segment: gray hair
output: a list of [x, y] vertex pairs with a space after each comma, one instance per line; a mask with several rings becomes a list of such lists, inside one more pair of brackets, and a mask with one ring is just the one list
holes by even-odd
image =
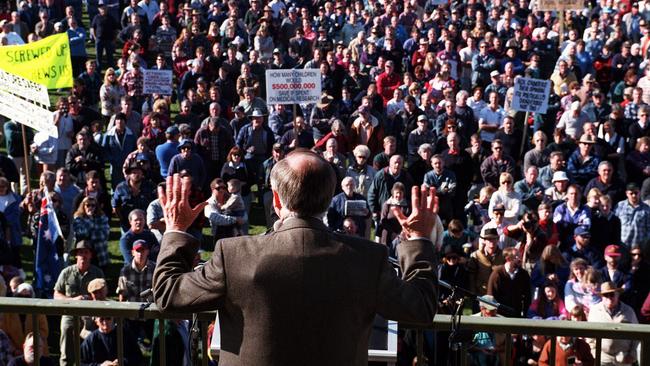
[[420, 153], [424, 151], [424, 150], [428, 150], [432, 152], [433, 150], [433, 146], [429, 143], [424, 143], [420, 145], [418, 149], [418, 153]]
[[137, 215], [141, 215], [146, 218], [146, 214], [144, 210], [140, 209], [134, 209], [129, 213], [128, 218], [129, 222]]
[[270, 179], [272, 188], [278, 194], [281, 204], [293, 213], [303, 217], [314, 216], [322, 216], [328, 209], [336, 187], [336, 177], [333, 169], [330, 164], [321, 157], [310, 151], [302, 150], [292, 152], [284, 159], [275, 164], [272, 170]]
[[353, 153], [356, 156], [362, 154], [368, 157], [370, 157], [371, 152], [369, 148], [365, 145], [358, 145], [354, 148]]

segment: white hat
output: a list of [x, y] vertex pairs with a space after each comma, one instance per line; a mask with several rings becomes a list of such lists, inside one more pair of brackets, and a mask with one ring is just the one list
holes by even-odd
[[579, 101], [575, 101], [571, 103], [570, 108], [572, 110], [576, 111], [580, 109], [580, 103]]
[[490, 74], [490, 78], [491, 77], [499, 76], [500, 74], [497, 70], [493, 70]]
[[563, 171], [555, 171], [552, 178], [552, 183], [554, 183], [560, 181], [567, 181], [569, 180], [567, 174]]
[[496, 302], [495, 298], [491, 295], [485, 295], [477, 298], [481, 307], [484, 308], [489, 311], [492, 311], [497, 309], [496, 307], [484, 301], [490, 301], [488, 302], [494, 303]]

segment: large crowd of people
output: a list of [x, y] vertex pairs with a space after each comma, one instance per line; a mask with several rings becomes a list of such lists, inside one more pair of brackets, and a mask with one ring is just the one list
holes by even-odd
[[[650, 62], [650, 1], [587, 0], [581, 10], [539, 11], [536, 1], [470, 0], [442, 2], [431, 0], [335, 1], [263, 0], [21, 0], [0, 3], [0, 45], [22, 45], [65, 31], [69, 36], [74, 85], [53, 106], [59, 139], [7, 120], [2, 123], [6, 155], [0, 158], [0, 230], [2, 295], [84, 300], [146, 301], [166, 221], [156, 191], [171, 174], [192, 178], [191, 204], [209, 201], [204, 213], [188, 230], [210, 250], [218, 239], [249, 234], [251, 224], [272, 228], [276, 219], [269, 177], [275, 164], [295, 149], [313, 149], [333, 166], [339, 186], [323, 221], [334, 231], [378, 241], [394, 256], [402, 228], [391, 207], [410, 212], [411, 186], [423, 184], [436, 188], [440, 217], [430, 237], [439, 256], [439, 278], [510, 307], [515, 311], [501, 316], [627, 323], [650, 323], [650, 205]], [[511, 356], [520, 364], [547, 364], [552, 353], [559, 364], [594, 364], [595, 342], [574, 337], [558, 337], [556, 353], [550, 350], [550, 340], [542, 336], [518, 337], [514, 355], [505, 355], [501, 335], [478, 332], [468, 352], [476, 365], [494, 365]], [[29, 285], [20, 249], [25, 239], [37, 247], [43, 198], [52, 203], [63, 234], [56, 242], [62, 274], [48, 286]], [[306, 105], [266, 104], [266, 69], [320, 69], [322, 94], [318, 103]], [[0, 328], [0, 365], [32, 365], [34, 353], [31, 317], [4, 315]], [[113, 320], [109, 317], [88, 318], [83, 325], [82, 364], [117, 365]], [[527, 113], [513, 109], [514, 83], [519, 76], [551, 81], [547, 113]], [[600, 358], [607, 366], [637, 363], [637, 341], [603, 341]], [[151, 348], [153, 323], [132, 321], [126, 364], [139, 364], [142, 355], [133, 345]], [[172, 70], [172, 95], [144, 94], [142, 69]], [[120, 278], [106, 278], [104, 273], [111, 262], [108, 247], [111, 224], [120, 229]], [[72, 318], [61, 319], [61, 365], [72, 364], [74, 335]], [[175, 321], [164, 324], [168, 337], [187, 338], [187, 322]], [[478, 316], [497, 316], [496, 309], [486, 302], [473, 305]], [[429, 363], [444, 365], [446, 353], [430, 351]], [[447, 291], [440, 290], [441, 312], [452, 310]], [[39, 177], [39, 188], [28, 191], [27, 179]], [[445, 336], [429, 344], [445, 350]], [[48, 336], [47, 321], [42, 317], [40, 335]], [[187, 350], [172, 355], [186, 363]]]

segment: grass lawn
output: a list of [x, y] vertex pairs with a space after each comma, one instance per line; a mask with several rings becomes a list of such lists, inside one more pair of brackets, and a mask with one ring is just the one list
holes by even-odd
[[[120, 231], [117, 218], [111, 219], [111, 228], [108, 247], [111, 262], [105, 274], [109, 289], [109, 297], [117, 300], [115, 293], [119, 273], [124, 264], [119, 248]], [[24, 269], [26, 273], [28, 282], [33, 282], [34, 262], [34, 249], [32, 245], [31, 239], [23, 238], [23, 245], [21, 253]], [[249, 230], [251, 235], [263, 233], [266, 229], [264, 216], [262, 206], [254, 201], [249, 216], [250, 222], [250, 226]], [[48, 341], [50, 354], [56, 358], [59, 353], [59, 317], [49, 317], [49, 334]], [[201, 255], [202, 259], [206, 260], [210, 258], [213, 246], [209, 228], [205, 228], [203, 232], [205, 235], [203, 247], [205, 251]], [[52, 105], [55, 106], [57, 99], [61, 96], [65, 96], [69, 95], [69, 90], [50, 90], [49, 94]], [[87, 47], [88, 59], [95, 59], [94, 44], [88, 43]], [[38, 179], [34, 168], [31, 175], [31, 180], [32, 188], [38, 187]], [[178, 112], [178, 104], [171, 105], [172, 119]], [[120, 58], [121, 47], [116, 47], [115, 59]], [[84, 15], [84, 24], [89, 24], [86, 13]], [[111, 177], [107, 167], [105, 173], [107, 177]], [[0, 150], [5, 150], [4, 143]]]

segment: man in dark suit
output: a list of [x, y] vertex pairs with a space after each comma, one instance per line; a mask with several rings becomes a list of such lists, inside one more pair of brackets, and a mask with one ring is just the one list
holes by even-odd
[[386, 248], [360, 238], [336, 234], [328, 229], [321, 220], [322, 214], [326, 212], [335, 188], [335, 173], [326, 161], [310, 151], [295, 151], [275, 164], [271, 174], [273, 204], [279, 219], [274, 226], [274, 231], [266, 235], [225, 239], [217, 242], [212, 259], [199, 270], [192, 272], [192, 263], [200, 242], [184, 232], [196, 216], [201, 213], [205, 204], [192, 208], [188, 202], [190, 183], [176, 175], [167, 179], [167, 192], [159, 191], [167, 226], [154, 277], [153, 289], [157, 305], [164, 311], [198, 311], [218, 309], [223, 337], [221, 355], [224, 365], [366, 365], [370, 327], [377, 312], [385, 318], [417, 324], [431, 324], [436, 311], [435, 271], [433, 245], [428, 239], [436, 220], [437, 204], [434, 189], [420, 191], [413, 187], [413, 213], [407, 218], [397, 209], [393, 212], [401, 223], [406, 238], [398, 247], [399, 262], [402, 268], [403, 278], [399, 278], [388, 262]]

